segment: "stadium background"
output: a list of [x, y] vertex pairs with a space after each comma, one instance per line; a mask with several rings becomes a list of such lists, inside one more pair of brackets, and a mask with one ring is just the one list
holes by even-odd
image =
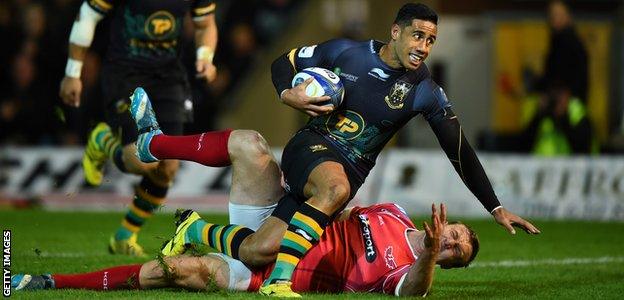
[[[513, 211], [536, 221], [544, 233], [538, 238], [507, 236], [488, 219], [485, 212], [465, 188], [439, 148], [424, 119], [414, 120], [395, 138], [353, 203], [360, 204], [388, 201], [400, 203], [420, 222], [429, 202], [448, 202], [451, 217], [472, 221], [482, 236], [483, 250], [473, 270], [462, 270], [450, 275], [443, 274], [434, 285], [439, 297], [506, 297], [495, 292], [507, 288], [513, 297], [613, 297], [624, 292], [623, 222], [624, 218], [624, 118], [624, 6], [620, 0], [569, 0], [579, 34], [588, 53], [589, 90], [586, 103], [596, 138], [601, 146], [600, 154], [541, 157], [509, 150], [502, 137], [522, 130], [522, 96], [529, 92], [532, 76], [541, 75], [550, 40], [546, 16], [547, 0], [477, 0], [473, 1], [423, 0], [440, 14], [439, 37], [427, 62], [435, 78], [451, 100], [470, 142], [475, 146], [502, 202]], [[120, 174], [110, 165], [103, 187], [92, 189], [83, 182], [80, 166], [83, 144], [91, 127], [103, 118], [98, 74], [108, 38], [107, 20], [100, 23], [83, 71], [83, 106], [77, 110], [62, 105], [57, 95], [67, 56], [67, 40], [80, 0], [6, 0], [0, 2], [0, 106], [0, 228], [14, 230], [13, 271], [78, 271], [136, 260], [107, 256], [105, 247], [108, 235], [115, 227], [132, 194], [132, 186], [139, 178]], [[306, 120], [303, 115], [279, 103], [271, 84], [269, 67], [273, 59], [288, 49], [341, 36], [357, 39], [373, 38], [385, 41], [396, 11], [404, 1], [346, 0], [252, 0], [248, 1], [218, 1], [219, 44], [215, 59], [220, 75], [215, 83], [207, 87], [194, 81], [193, 90], [196, 122], [187, 126], [188, 133], [224, 128], [251, 128], [263, 133], [278, 155], [292, 133]], [[170, 211], [178, 207], [194, 207], [224, 221], [230, 171], [184, 163], [162, 214], [147, 224], [141, 239], [154, 254], [159, 244], [170, 233]], [[191, 32], [187, 30], [182, 56], [190, 66], [194, 60]], [[91, 297], [96, 294], [70, 293], [63, 297]], [[174, 297], [166, 292], [152, 297]], [[537, 285], [547, 291], [528, 290]], [[116, 296], [138, 296], [130, 293]]]

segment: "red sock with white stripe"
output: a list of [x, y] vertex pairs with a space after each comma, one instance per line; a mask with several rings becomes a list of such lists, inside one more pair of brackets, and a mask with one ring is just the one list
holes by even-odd
[[228, 151], [228, 141], [232, 129], [221, 131], [207, 132], [197, 135], [179, 136], [157, 135], [152, 138], [149, 148], [151, 154], [155, 157], [161, 160], [166, 159], [176, 159], [192, 161], [208, 166], [215, 167], [220, 167], [227, 166], [231, 164]]
[[107, 290], [130, 289], [140, 289], [139, 278], [139, 274], [142, 264], [138, 264], [136, 265], [132, 265], [120, 266], [89, 273], [65, 275], [61, 274], [53, 274], [52, 277], [53, 277], [56, 289], [68, 288], [75, 289]]

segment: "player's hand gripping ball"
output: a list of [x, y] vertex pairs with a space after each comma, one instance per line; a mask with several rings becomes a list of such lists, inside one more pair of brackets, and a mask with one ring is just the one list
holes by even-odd
[[306, 87], [306, 95], [312, 97], [329, 96], [331, 99], [325, 102], [322, 102], [317, 105], [323, 106], [332, 104], [336, 108], [341, 104], [344, 97], [344, 86], [339, 77], [331, 71], [323, 68], [315, 67], [311, 67], [303, 70], [295, 75], [292, 81], [292, 87], [296, 86], [302, 83], [309, 78], [315, 79]]

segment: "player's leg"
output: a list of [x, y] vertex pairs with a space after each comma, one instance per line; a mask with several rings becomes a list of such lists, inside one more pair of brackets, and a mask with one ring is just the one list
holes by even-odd
[[123, 289], [154, 289], [168, 287], [178, 287], [196, 290], [205, 290], [224, 289], [238, 291], [246, 291], [253, 279], [257, 280], [258, 274], [253, 274], [242, 262], [220, 255], [210, 254], [202, 257], [185, 256], [171, 257], [160, 260], [153, 260], [143, 264], [120, 266], [105, 269], [93, 272], [77, 274], [56, 274], [40, 275], [18, 274], [12, 276], [11, 287], [17, 290], [62, 289], [118, 290]]
[[98, 186], [102, 183], [103, 177], [103, 171], [107, 160], [111, 159], [120, 171], [126, 172], [122, 159], [122, 150], [120, 138], [114, 134], [108, 124], [101, 122], [90, 133], [82, 160], [83, 172], [86, 181], [91, 185]]
[[124, 163], [130, 171], [144, 175], [141, 180], [135, 188], [133, 199], [117, 230], [109, 243], [109, 252], [117, 254], [125, 254], [143, 256], [144, 254], [142, 248], [137, 242], [137, 234], [146, 222], [164, 203], [168, 189], [172, 182], [179, 166], [179, 162], [174, 160], [167, 160], [156, 163], [144, 163], [139, 161], [134, 154], [136, 148], [132, 143], [123, 148]]
[[[230, 204], [239, 205], [243, 206], [262, 207], [275, 206], [284, 193], [281, 183], [281, 170], [267, 142], [262, 135], [255, 131], [251, 130], [235, 130], [231, 134], [228, 144], [228, 151], [230, 159], [232, 163], [232, 185], [230, 191]], [[229, 215], [231, 223], [235, 223], [231, 218], [236, 216]], [[249, 226], [256, 229], [260, 226]], [[241, 216], [246, 220], [245, 216]]]
[[230, 223], [242, 225], [256, 231], [244, 238], [240, 243], [236, 257], [247, 264], [253, 266], [263, 266], [274, 261], [283, 233], [286, 229], [286, 224], [279, 219], [271, 216], [284, 192], [281, 183], [281, 170], [266, 141], [258, 132], [247, 130], [235, 130], [232, 134], [228, 145], [228, 149], [232, 163], [232, 185], [230, 191], [229, 213]]
[[299, 208], [290, 221], [288, 227], [281, 244], [275, 267], [269, 278], [265, 283], [266, 285], [280, 281], [289, 281], [298, 262], [310, 248], [317, 244], [325, 228], [330, 221], [332, 216], [348, 202], [350, 194], [350, 185], [343, 167], [340, 163], [333, 161], [325, 161], [314, 168], [308, 177], [304, 189], [304, 194], [308, 200]]
[[[165, 160], [154, 163], [145, 163], [136, 158], [136, 149], [135, 142], [139, 135], [134, 121], [127, 108], [115, 116], [114, 123], [121, 133], [123, 147], [122, 154], [122, 160], [126, 171], [143, 176], [141, 180], [135, 188], [133, 200], [114, 235], [110, 238], [109, 251], [116, 254], [126, 254], [140, 256], [144, 255], [143, 249], [137, 242], [137, 234], [149, 218], [163, 205], [169, 188], [179, 167], [179, 162], [174, 160]], [[181, 134], [183, 129], [183, 123], [173, 118], [172, 121], [164, 122], [160, 125], [162, 131], [172, 134]], [[127, 98], [128, 103], [134, 97], [148, 97], [141, 88], [142, 95], [135, 92], [131, 98]], [[168, 116], [171, 118], [176, 116]]]
[[317, 244], [326, 226], [331, 221], [331, 216], [346, 204], [350, 198], [352, 190], [349, 178], [343, 165], [340, 156], [334, 152], [324, 139], [312, 132], [304, 130], [295, 135], [286, 147], [282, 156], [282, 166], [285, 176], [285, 181], [290, 187], [290, 193], [305, 200], [293, 213], [290, 218], [281, 218], [289, 224], [282, 241], [273, 271], [260, 290], [264, 294], [277, 296], [291, 294], [289, 284], [293, 272], [298, 262], [310, 248]]
[[133, 128], [138, 134], [136, 154], [128, 153], [134, 160], [138, 154], [138, 160], [144, 162], [155, 162], [161, 160], [172, 159], [193, 161], [207, 166], [218, 167], [227, 166], [231, 164], [228, 150], [228, 145], [231, 133], [231, 130], [207, 132], [201, 134], [184, 136], [169, 133], [162, 130], [151, 102], [147, 93], [143, 88], [137, 87], [132, 96], [129, 111], [133, 121]]
[[216, 288], [221, 289], [228, 289], [230, 286], [230, 272], [228, 264], [225, 260], [218, 256], [214, 255], [207, 255], [205, 256], [186, 256], [168, 257], [161, 260], [153, 260], [143, 265], [141, 269], [139, 280], [141, 288], [145, 289], [167, 287], [180, 287], [193, 290], [208, 290]]
[[90, 133], [82, 160], [83, 172], [86, 181], [93, 186], [98, 186], [102, 183], [103, 177], [103, 171], [107, 160], [111, 159], [115, 166], [123, 172], [127, 172], [122, 159], [122, 148], [124, 144], [119, 133], [117, 123], [118, 117], [127, 112], [127, 102], [126, 100], [132, 89], [128, 84], [132, 80], [131, 69], [112, 64], [107, 64], [102, 68], [101, 79], [105, 111], [105, 116], [106, 122], [99, 123]]
[[59, 289], [67, 288], [72, 289], [112, 290], [121, 289], [136, 289], [140, 288], [139, 281], [139, 275], [142, 268], [140, 263], [135, 265], [129, 265], [113, 267], [93, 272], [77, 274], [49, 274], [41, 275], [19, 274], [12, 276], [11, 284], [14, 289], [19, 290]]
[[[181, 215], [175, 235], [163, 248], [163, 255], [177, 255], [185, 251], [185, 246], [189, 244], [206, 244], [221, 252], [237, 258], [242, 243], [269, 217], [276, 205], [277, 200], [284, 194], [281, 184], [281, 171], [267, 143], [259, 133], [249, 130], [226, 131], [219, 133], [210, 132], [194, 136], [173, 136], [162, 134], [148, 98], [143, 89], [137, 88], [130, 107], [130, 111], [140, 134], [137, 144], [139, 157], [144, 161], [155, 161], [166, 158], [191, 160], [210, 166], [216, 161], [220, 164], [232, 163], [233, 175], [229, 206], [231, 223], [239, 225], [220, 225], [207, 222], [191, 211]], [[255, 262], [262, 262], [263, 265], [269, 262], [265, 257], [273, 258], [279, 246], [281, 231], [263, 230], [259, 231], [258, 238], [246, 243], [254, 249], [254, 258], [260, 256]], [[275, 219], [269, 222], [274, 230], [286, 225]], [[217, 160], [205, 159], [205, 157], [222, 157]], [[217, 156], [210, 153], [226, 153]]]
[[270, 217], [278, 200], [284, 193], [281, 184], [281, 173], [278, 165], [266, 141], [257, 132], [248, 130], [236, 130], [231, 133], [228, 143], [228, 150], [232, 163], [233, 174], [229, 208], [231, 225], [224, 225], [214, 224], [200, 218], [199, 214], [189, 211], [179, 219], [175, 237], [168, 242], [163, 249], [163, 255], [176, 255], [185, 251], [184, 245], [193, 244], [205, 244], [220, 252], [242, 260], [246, 263], [254, 266], [263, 265], [273, 261], [277, 252], [286, 224], [278, 219]]
[[180, 255], [186, 251], [188, 247], [195, 245], [206, 245], [221, 253], [242, 261], [248, 265], [256, 267], [264, 266], [274, 261], [280, 248], [280, 243], [289, 224], [273, 216], [268, 217], [255, 232], [248, 227], [232, 224], [225, 225], [215, 224], [205, 221], [195, 212], [189, 209], [181, 214], [174, 237], [166, 243], [162, 250], [163, 255], [168, 256]]

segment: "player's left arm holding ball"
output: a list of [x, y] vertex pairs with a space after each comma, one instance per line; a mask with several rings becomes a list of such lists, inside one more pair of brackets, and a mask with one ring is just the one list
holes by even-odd
[[197, 77], [204, 79], [209, 83], [215, 80], [217, 75], [217, 70], [213, 63], [214, 54], [217, 46], [218, 34], [215, 15], [216, 4], [212, 1], [199, 0], [194, 2], [191, 11], [195, 31], [194, 34], [194, 39], [197, 50], [196, 53], [196, 67]]
[[496, 222], [507, 229], [511, 234], [515, 234], [514, 227], [518, 227], [530, 234], [537, 234], [541, 233], [534, 225], [504, 208], [501, 204], [494, 192], [490, 182], [476, 154], [465, 137], [457, 116], [453, 112], [443, 90], [432, 81], [428, 81], [427, 89], [431, 91], [426, 93], [422, 106], [419, 108], [430, 125], [444, 151], [463, 182], [481, 203], [493, 216]]
[[277, 58], [273, 63], [271, 68], [272, 80], [282, 102], [313, 117], [331, 112], [335, 108], [332, 106], [321, 106], [317, 104], [329, 100], [330, 96], [314, 97], [307, 96], [305, 92], [306, 88], [314, 79], [310, 78], [297, 86], [291, 88], [291, 83], [293, 78], [297, 72], [309, 67], [320, 67], [332, 70], [334, 67], [334, 60], [345, 50], [353, 45], [352, 41], [344, 39], [335, 39], [316, 45], [297, 48], [293, 49]]

